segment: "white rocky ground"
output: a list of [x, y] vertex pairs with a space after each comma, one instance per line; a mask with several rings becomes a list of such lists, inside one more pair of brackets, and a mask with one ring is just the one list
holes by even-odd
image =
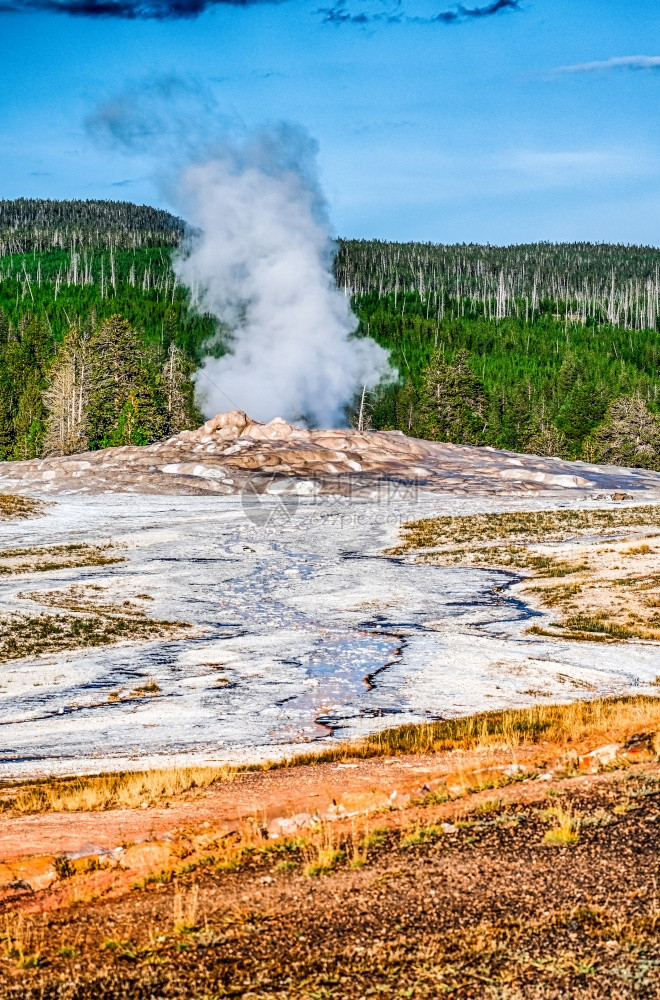
[[[118, 602], [147, 593], [150, 616], [190, 622], [197, 634], [187, 639], [109, 646], [4, 663], [0, 667], [0, 777], [79, 772], [184, 762], [238, 761], [281, 756], [312, 741], [348, 738], [400, 722], [597, 693], [641, 691], [660, 673], [660, 651], [655, 644], [574, 644], [524, 634], [533, 613], [505, 589], [516, 579], [503, 571], [416, 565], [387, 557], [382, 550], [396, 541], [399, 521], [437, 514], [604, 504], [592, 498], [593, 487], [635, 489], [637, 500], [658, 501], [660, 477], [623, 470], [576, 469], [569, 463], [413, 442], [411, 448], [428, 448], [426, 483], [402, 485], [403, 472], [412, 466], [397, 435], [398, 482], [382, 458], [381, 435], [360, 435], [370, 441], [353, 461], [372, 468], [368, 489], [349, 490], [350, 479], [325, 467], [319, 496], [313, 495], [321, 476], [299, 458], [289, 460], [289, 478], [265, 481], [266, 494], [170, 495], [191, 490], [182, 473], [153, 470], [153, 449], [131, 449], [122, 467], [120, 449], [83, 458], [91, 463], [85, 475], [73, 478], [69, 460], [0, 465], [0, 490], [52, 496], [53, 503], [38, 518], [0, 523], [0, 549], [79, 542], [123, 545], [127, 561], [119, 564], [0, 577], [0, 613], [40, 611], [38, 603], [19, 594], [63, 589], [75, 583], [104, 587], [103, 598]], [[130, 697], [130, 690], [155, 679], [161, 692], [144, 698]], [[527, 491], [531, 473], [562, 477], [535, 483], [535, 492]], [[262, 463], [281, 447], [258, 444]], [[518, 495], [504, 473], [520, 469]], [[94, 465], [104, 466], [105, 485], [100, 482]], [[150, 478], [146, 491], [132, 478]], [[167, 478], [169, 494], [155, 488]]]

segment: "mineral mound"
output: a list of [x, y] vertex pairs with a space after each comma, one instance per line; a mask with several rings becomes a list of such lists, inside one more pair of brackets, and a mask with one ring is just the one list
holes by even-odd
[[250, 419], [244, 412], [235, 410], [215, 416], [199, 428], [148, 446], [124, 446], [79, 454], [26, 461], [0, 463], [0, 493], [16, 490], [34, 493], [127, 492], [158, 494], [233, 494], [250, 490], [256, 493], [339, 494], [350, 496], [378, 497], [401, 488], [414, 487], [437, 492], [508, 495], [594, 489], [660, 492], [660, 474], [639, 469], [619, 469], [501, 451], [487, 447], [463, 446], [411, 438], [398, 431], [308, 430], [277, 418], [265, 424]]

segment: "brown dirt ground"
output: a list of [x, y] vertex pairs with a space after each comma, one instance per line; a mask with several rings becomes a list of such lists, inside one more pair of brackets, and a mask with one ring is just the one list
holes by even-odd
[[[89, 839], [110, 847], [119, 837], [163, 836], [128, 847], [120, 868], [61, 873], [49, 887], [33, 892], [17, 890], [1, 904], [6, 914], [4, 949], [0, 946], [0, 996], [30, 1000], [186, 998], [208, 1000], [223, 997], [357, 1000], [366, 996], [502, 998], [657, 998], [660, 994], [660, 913], [657, 882], [660, 839], [660, 764], [651, 761], [595, 774], [519, 781], [500, 788], [460, 794], [460, 775], [469, 786], [485, 761], [478, 752], [357, 762], [351, 767], [328, 764], [248, 775], [173, 802], [169, 809], [0, 818], [0, 857], [13, 845], [16, 863], [30, 853], [74, 847]], [[253, 816], [259, 825], [273, 816], [327, 808], [333, 800], [377, 812], [328, 824], [318, 833], [303, 831], [317, 847], [255, 836], [234, 869], [217, 870], [221, 836]], [[558, 804], [581, 822], [575, 846], [549, 846], [543, 842]], [[348, 853], [317, 878], [305, 875], [305, 863], [342, 845]], [[178, 872], [170, 879], [135, 882], [136, 872], [172, 870], [171, 856], [177, 856]], [[352, 867], [349, 858], [367, 828], [371, 841], [362, 867]], [[423, 786], [438, 787], [452, 787], [451, 801], [435, 801]], [[513, 752], [501, 751], [499, 763], [511, 762]], [[437, 829], [440, 822], [459, 823], [458, 829]], [[392, 789], [399, 793], [391, 805], [382, 805]]]

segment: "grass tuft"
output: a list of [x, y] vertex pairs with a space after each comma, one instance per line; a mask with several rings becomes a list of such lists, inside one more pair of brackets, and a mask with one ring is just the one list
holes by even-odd
[[134, 772], [124, 772], [79, 778], [50, 780], [16, 789], [8, 789], [0, 802], [1, 809], [24, 813], [55, 812], [83, 812], [98, 811], [116, 808], [138, 808], [172, 798], [192, 789], [203, 788], [219, 782], [232, 780], [235, 774], [234, 768], [226, 767], [190, 767]]
[[17, 495], [7, 494], [0, 494], [0, 520], [28, 518], [38, 516], [42, 514], [46, 508], [46, 504], [36, 499]]
[[555, 825], [543, 836], [543, 844], [550, 846], [573, 846], [578, 843], [579, 839], [578, 829], [579, 823], [570, 810], [558, 805], [551, 810], [547, 810], [547, 817], [555, 820]]

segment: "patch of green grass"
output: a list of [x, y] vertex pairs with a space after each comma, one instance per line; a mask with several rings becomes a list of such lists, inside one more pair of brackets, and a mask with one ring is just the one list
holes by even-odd
[[90, 614], [64, 614], [60, 613], [35, 615], [17, 614], [4, 615], [0, 622], [0, 662], [64, 651], [107, 645], [123, 641], [146, 641], [173, 636], [176, 632], [186, 627], [186, 623], [151, 620], [145, 616], [124, 616], [118, 613], [98, 613]]
[[111, 938], [105, 940], [101, 946], [101, 950], [105, 951], [116, 952], [133, 948], [133, 943], [129, 940], [124, 940], [115, 938]]
[[426, 808], [435, 805], [445, 804], [451, 798], [444, 786], [442, 789], [437, 789], [429, 792], [422, 797], [413, 797], [409, 802], [410, 807], [419, 807]]
[[543, 818], [554, 821], [555, 825], [544, 834], [543, 844], [550, 846], [564, 847], [577, 845], [579, 838], [578, 828], [579, 820], [574, 817], [570, 810], [559, 805], [540, 814]]
[[38, 953], [33, 954], [24, 954], [17, 958], [16, 963], [19, 968], [28, 969], [42, 967], [46, 962], [44, 958]]
[[218, 862], [215, 866], [216, 872], [221, 873], [236, 871], [241, 868], [241, 859], [238, 855]]
[[386, 828], [376, 828], [368, 832], [360, 839], [360, 847], [366, 848], [385, 845], [388, 832]]
[[299, 852], [309, 847], [309, 839], [302, 837], [284, 837], [271, 843], [266, 843], [258, 849], [266, 855], [273, 854], [283, 854]]
[[411, 847], [434, 842], [444, 836], [444, 832], [440, 826], [433, 825], [426, 827], [420, 827], [403, 836], [400, 843], [402, 847]]
[[335, 868], [338, 862], [345, 857], [345, 852], [340, 849], [332, 847], [320, 849], [315, 857], [304, 866], [303, 871], [304, 875], [311, 878], [331, 873]]
[[291, 860], [282, 860], [277, 862], [274, 866], [274, 870], [279, 871], [287, 871], [296, 869], [298, 866], [296, 862]]

